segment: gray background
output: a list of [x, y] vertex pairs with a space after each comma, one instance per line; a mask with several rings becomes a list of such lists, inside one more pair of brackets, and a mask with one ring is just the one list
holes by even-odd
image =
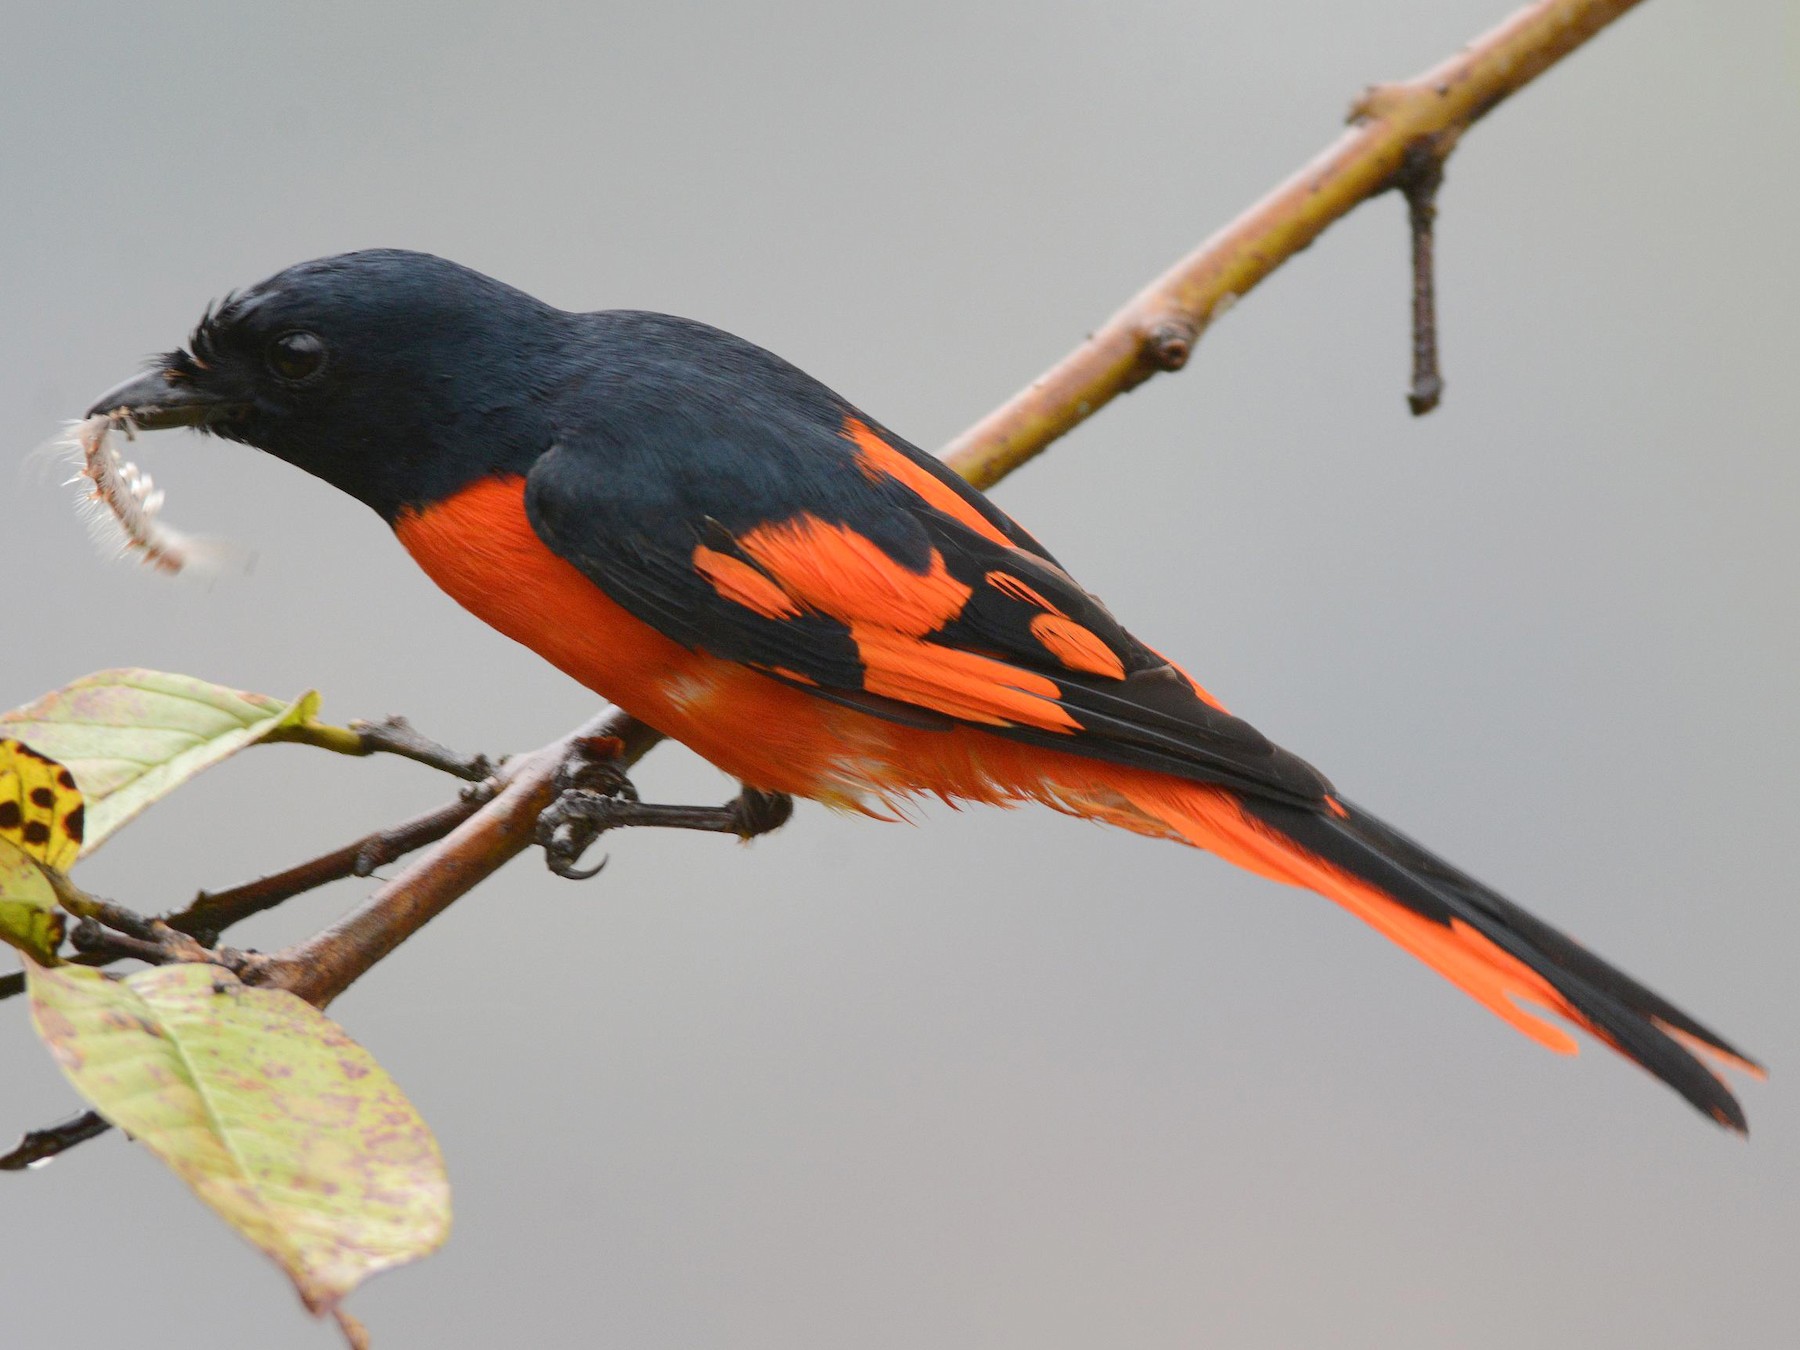
[[[1745, 1147], [1601, 1047], [1570, 1063], [1544, 1053], [1331, 906], [1183, 851], [1039, 813], [929, 810], [915, 829], [802, 812], [792, 829], [747, 849], [701, 837], [620, 837], [602, 882], [558, 884], [528, 857], [457, 906], [337, 1006], [437, 1126], [456, 1183], [457, 1231], [445, 1252], [354, 1297], [382, 1346], [878, 1347], [1666, 1347], [1795, 1345], [1800, 1135], [1794, 856], [1800, 394], [1793, 239], [1800, 47], [1790, 6], [1654, 0], [1476, 130], [1452, 163], [1441, 236], [1448, 402], [1426, 421], [1406, 415], [1405, 244], [1397, 199], [1365, 207], [1218, 325], [1190, 367], [1111, 408], [997, 494], [1133, 627], [1355, 796], [1577, 934], [1773, 1063], [1775, 1082], [1744, 1091], [1756, 1134]], [[437, 250], [569, 307], [654, 306], [710, 320], [782, 351], [923, 445], [938, 445], [1046, 365], [1139, 285], [1325, 143], [1363, 82], [1414, 73], [1505, 14], [1508, 0], [1050, 4], [24, 5], [9, 3], [0, 74], [0, 441], [20, 457], [149, 352], [179, 342], [208, 299], [301, 258], [372, 244]], [[141, 663], [286, 695], [316, 685], [338, 718], [402, 711], [450, 742], [494, 751], [538, 745], [584, 715], [592, 698], [437, 595], [370, 514], [295, 471], [241, 448], [170, 434], [142, 446], [180, 524], [255, 545], [256, 572], [206, 588], [97, 560], [60, 489], [6, 469], [0, 547], [9, 604], [0, 707], [102, 666]], [[267, 1265], [116, 1136], [0, 1188], [0, 1277], [12, 1346], [330, 1345]], [[151, 908], [288, 863], [444, 798], [428, 771], [281, 748], [244, 757], [165, 805], [82, 870], [90, 887]], [[60, 1116], [74, 1103], [13, 1003], [0, 1009], [4, 1133]], [[685, 752], [663, 751], [642, 773], [657, 797], [717, 799], [729, 786]], [[304, 899], [242, 936], [267, 947], [312, 930], [358, 896], [348, 885]]]

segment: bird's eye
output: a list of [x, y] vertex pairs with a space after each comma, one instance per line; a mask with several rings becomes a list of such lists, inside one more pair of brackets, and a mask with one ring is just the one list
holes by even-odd
[[315, 375], [323, 368], [326, 358], [325, 345], [317, 335], [303, 331], [292, 331], [275, 338], [269, 345], [266, 358], [269, 368], [280, 378], [289, 382], [302, 382]]

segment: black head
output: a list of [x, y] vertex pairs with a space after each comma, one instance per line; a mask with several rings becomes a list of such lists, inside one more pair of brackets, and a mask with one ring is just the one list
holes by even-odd
[[391, 518], [402, 506], [436, 501], [486, 473], [524, 470], [550, 443], [540, 394], [566, 376], [561, 354], [569, 316], [489, 277], [431, 255], [399, 250], [368, 250], [297, 264], [209, 309], [185, 348], [166, 353], [145, 373], [96, 400], [88, 415], [127, 413], [141, 428], [189, 425], [258, 447], [327, 480]]

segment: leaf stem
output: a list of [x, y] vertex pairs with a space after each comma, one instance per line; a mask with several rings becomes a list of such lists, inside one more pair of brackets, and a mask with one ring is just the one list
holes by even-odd
[[355, 757], [384, 753], [404, 757], [471, 782], [481, 782], [492, 775], [496, 766], [486, 754], [464, 755], [418, 733], [404, 717], [395, 715], [377, 722], [355, 720], [347, 728], [308, 719], [274, 730], [265, 737], [265, 741], [299, 743]]

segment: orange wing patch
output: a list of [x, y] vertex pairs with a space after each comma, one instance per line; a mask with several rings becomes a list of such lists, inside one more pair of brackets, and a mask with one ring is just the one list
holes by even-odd
[[885, 441], [868, 426], [856, 418], [847, 418], [842, 434], [857, 447], [859, 467], [873, 482], [885, 478], [898, 481], [931, 506], [986, 538], [1007, 548], [1015, 547], [996, 526], [966, 501], [949, 485], [941, 481]]
[[1079, 723], [1056, 701], [1061, 693], [1054, 681], [997, 660], [877, 628], [853, 625], [850, 633], [865, 664], [864, 687], [870, 692], [978, 724], [1030, 726], [1061, 733], [1080, 731]]
[[1010, 598], [1057, 615], [1063, 614], [1060, 609], [1021, 579], [1006, 572], [996, 570], [987, 572], [985, 578], [988, 584]]
[[1073, 620], [1058, 614], [1039, 614], [1030, 623], [1030, 632], [1047, 650], [1068, 668], [1115, 679], [1124, 679], [1125, 671], [1121, 659], [1092, 632]]
[[739, 546], [789, 597], [807, 607], [850, 624], [865, 622], [917, 638], [942, 626], [960, 613], [974, 592], [947, 572], [941, 554], [933, 550], [928, 571], [919, 574], [891, 558], [878, 544], [849, 528], [804, 515], [781, 523], [759, 526], [738, 539]]
[[1080, 725], [1059, 703], [1061, 692], [1053, 680], [999, 660], [931, 642], [926, 638], [962, 613], [974, 590], [948, 573], [942, 555], [934, 550], [923, 574], [898, 563], [871, 540], [849, 528], [802, 515], [790, 521], [758, 527], [738, 539], [739, 546], [794, 602], [846, 623], [864, 666], [863, 687], [869, 692], [978, 724], [1030, 726], [1060, 732], [1076, 732]]
[[1067, 616], [1065, 612], [1020, 578], [1000, 570], [986, 572], [986, 583], [1011, 599], [1044, 611], [1030, 621], [1029, 628], [1034, 638], [1052, 655], [1070, 669], [1114, 679], [1124, 679], [1125, 671], [1122, 660], [1092, 631]]
[[771, 666], [766, 668], [769, 673], [787, 681], [800, 685], [817, 687], [818, 681], [804, 674], [782, 666]]
[[786, 592], [755, 569], [741, 560], [701, 545], [696, 547], [692, 556], [693, 565], [721, 597], [769, 619], [780, 620], [797, 617], [802, 611]]

